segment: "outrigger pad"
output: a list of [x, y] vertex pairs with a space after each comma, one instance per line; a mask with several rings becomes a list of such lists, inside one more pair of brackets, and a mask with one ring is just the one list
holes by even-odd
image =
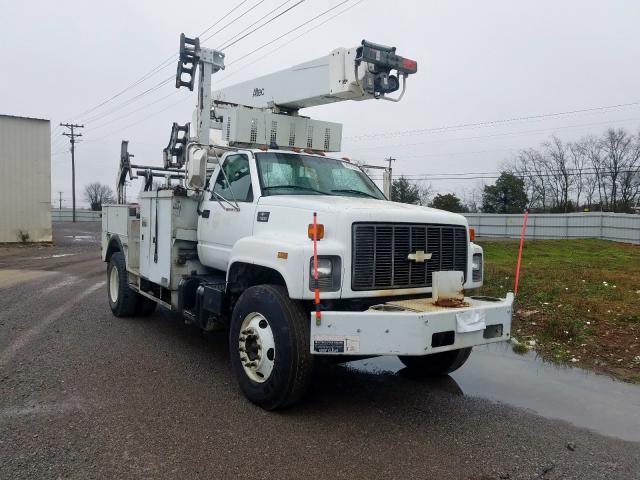
[[174, 122], [171, 131], [169, 145], [163, 150], [164, 168], [182, 168], [185, 162], [185, 148], [189, 137], [190, 123], [186, 123], [185, 125], [180, 125]]
[[[190, 91], [193, 91], [195, 80], [195, 75], [198, 64], [200, 60], [200, 47], [199, 38], [194, 39], [187, 37], [182, 33], [180, 37], [180, 51], [176, 77], [176, 88], [184, 87], [188, 87]], [[183, 80], [182, 75], [184, 74], [189, 75], [187, 79]]]

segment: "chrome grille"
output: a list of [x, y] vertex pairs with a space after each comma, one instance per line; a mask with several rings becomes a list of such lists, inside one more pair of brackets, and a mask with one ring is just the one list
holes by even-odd
[[[380, 223], [355, 223], [352, 227], [352, 290], [365, 290], [430, 287], [432, 283], [432, 272], [437, 271], [463, 271], [466, 279], [467, 255], [467, 235], [465, 226], [429, 224]], [[431, 254], [431, 258], [422, 263], [409, 260], [408, 255], [420, 250]]]

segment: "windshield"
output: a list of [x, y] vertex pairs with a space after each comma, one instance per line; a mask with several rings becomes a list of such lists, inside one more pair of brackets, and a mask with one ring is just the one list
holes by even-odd
[[328, 195], [349, 196], [365, 198], [385, 199], [383, 194], [365, 173], [358, 167], [345, 161], [293, 153], [265, 152], [256, 154], [257, 163], [263, 195]]

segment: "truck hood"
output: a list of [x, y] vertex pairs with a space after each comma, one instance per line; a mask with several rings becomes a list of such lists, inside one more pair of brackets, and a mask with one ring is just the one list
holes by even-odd
[[436, 209], [414, 205], [388, 201], [357, 197], [318, 195], [274, 195], [261, 197], [258, 202], [259, 208], [268, 207], [276, 207], [328, 213], [349, 213], [349, 217], [359, 217], [363, 220], [372, 221], [385, 221], [431, 223], [454, 224], [467, 225], [466, 217], [458, 214]]

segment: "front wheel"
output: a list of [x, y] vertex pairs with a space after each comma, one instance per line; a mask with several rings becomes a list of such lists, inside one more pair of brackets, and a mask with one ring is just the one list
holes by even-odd
[[308, 388], [312, 374], [313, 362], [309, 347], [310, 319], [304, 312], [299, 302], [291, 301], [285, 288], [277, 285], [261, 285], [252, 287], [243, 292], [236, 304], [233, 311], [229, 334], [229, 347], [232, 366], [240, 387], [247, 398], [254, 403], [268, 410], [272, 410], [288, 406], [300, 400]]
[[470, 355], [472, 347], [448, 351], [422, 356], [399, 356], [400, 361], [410, 370], [414, 373], [426, 376], [435, 376], [448, 374], [460, 368], [466, 362]]

